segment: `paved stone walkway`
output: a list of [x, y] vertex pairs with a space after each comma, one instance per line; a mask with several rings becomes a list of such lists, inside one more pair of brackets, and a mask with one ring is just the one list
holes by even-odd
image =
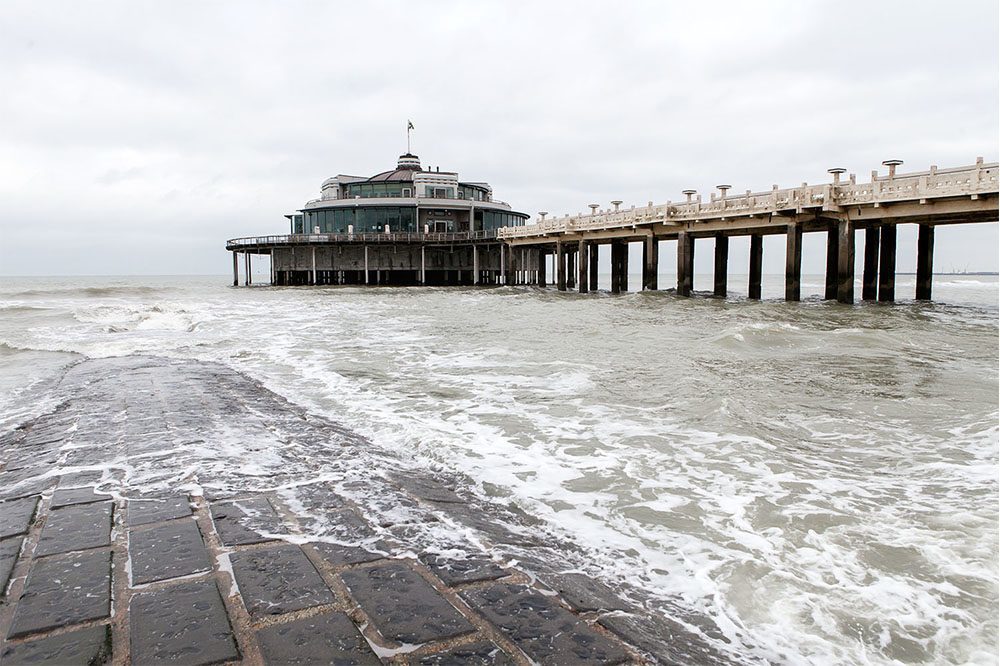
[[380, 457], [369, 442], [285, 402], [256, 383], [221, 366], [138, 357], [86, 361], [70, 369], [53, 391], [64, 399], [60, 406], [0, 441], [0, 664], [193, 664], [506, 664], [729, 663], [727, 659], [680, 623], [652, 613], [583, 572], [566, 570], [559, 544], [528, 517], [478, 504], [455, 482], [407, 472], [390, 456]]

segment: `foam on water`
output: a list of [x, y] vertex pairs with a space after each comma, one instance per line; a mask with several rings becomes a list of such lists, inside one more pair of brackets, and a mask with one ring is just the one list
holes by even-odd
[[[714, 631], [756, 659], [792, 663], [997, 663], [997, 281], [978, 277], [939, 279], [934, 292], [944, 303], [845, 307], [814, 300], [799, 304], [684, 300], [664, 294], [583, 297], [524, 289], [227, 289], [221, 280], [164, 280], [130, 289], [129, 283], [23, 281], [0, 288], [0, 369], [20, 379], [0, 384], [5, 427], [31, 412], [17, 412], [24, 385], [55, 375], [74, 359], [145, 353], [225, 362], [312, 411], [329, 415], [421, 467], [468, 474], [483, 497], [522, 508], [583, 548], [596, 571], [713, 618]], [[259, 488], [280, 463], [266, 442], [227, 437], [224, 423], [212, 423], [212, 452], [204, 442], [179, 442], [177, 455], [241, 461], [241, 469], [227, 470]], [[183, 473], [158, 477], [156, 458], [131, 461], [130, 478], [147, 478], [151, 487], [195, 488], [199, 482]]]

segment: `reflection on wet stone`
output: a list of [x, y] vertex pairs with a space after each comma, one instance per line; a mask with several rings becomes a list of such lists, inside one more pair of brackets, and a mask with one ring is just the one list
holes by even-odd
[[224, 503], [213, 504], [211, 511], [216, 528], [224, 544], [230, 546], [255, 544], [273, 540], [273, 538], [262, 534], [284, 533], [280, 520], [265, 496], [258, 496]]
[[488, 641], [484, 641], [465, 645], [433, 655], [422, 658], [419, 663], [422, 666], [513, 666], [516, 662], [493, 643]]
[[129, 537], [129, 549], [132, 565], [132, 579], [134, 584], [143, 584], [158, 580], [168, 579], [209, 570], [211, 566], [209, 556], [196, 522], [190, 519], [179, 519], [139, 531], [131, 531]]
[[237, 552], [230, 555], [230, 559], [240, 593], [248, 612], [254, 616], [279, 614], [334, 602], [334, 597], [312, 564], [297, 545], [289, 544], [273, 548]]
[[110, 579], [111, 553], [98, 551], [59, 558], [44, 559], [35, 563], [30, 572], [25, 590], [18, 601], [10, 637], [107, 617], [110, 610]]
[[26, 641], [22, 643], [9, 645], [0, 653], [0, 662], [5, 666], [25, 666], [33, 664], [48, 664], [56, 666], [92, 666], [105, 662], [110, 652], [110, 632], [107, 625], [100, 625], [63, 634]]
[[110, 545], [112, 506], [110, 502], [97, 503], [71, 506], [51, 511], [45, 524], [36, 552], [36, 556], [41, 556]]
[[285, 664], [317, 666], [327, 664], [339, 666], [367, 666], [381, 663], [367, 642], [347, 616], [337, 611], [273, 626], [258, 631], [257, 635], [265, 663], [276, 666]]
[[21, 499], [0, 502], [0, 538], [4, 538], [25, 533], [28, 529], [35, 512], [38, 501], [38, 497], [29, 497]]
[[176, 498], [131, 500], [128, 505], [128, 522], [130, 526], [135, 526], [190, 516], [191, 512], [190, 501], [185, 497], [174, 497]]

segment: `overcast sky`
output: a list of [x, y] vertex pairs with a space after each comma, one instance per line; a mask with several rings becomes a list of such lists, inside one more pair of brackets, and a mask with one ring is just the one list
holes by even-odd
[[[977, 156], [998, 159], [998, 12], [996, 0], [926, 2], [515, 2], [49, 2], [4, 0], [0, 10], [0, 274], [152, 274], [228, 272], [226, 238], [286, 231], [284, 215], [317, 196], [322, 180], [338, 173], [369, 175], [392, 167], [405, 146], [405, 120], [414, 122], [413, 151], [428, 165], [492, 184], [496, 197], [525, 212], [576, 213], [592, 202], [677, 200], [688, 186], [707, 194], [717, 183], [730, 182], [736, 191], [823, 182], [829, 167], [844, 166], [864, 180], [886, 158], [904, 159], [902, 171], [971, 164]], [[936, 268], [998, 270], [997, 224], [939, 229]], [[804, 271], [820, 272], [823, 239], [806, 237]], [[765, 271], [782, 271], [783, 246], [772, 238], [765, 248]], [[899, 271], [913, 270], [912, 233], [900, 231]]]

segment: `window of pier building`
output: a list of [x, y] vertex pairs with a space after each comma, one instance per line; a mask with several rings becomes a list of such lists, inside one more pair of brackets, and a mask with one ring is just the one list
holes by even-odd
[[387, 224], [392, 232], [417, 232], [415, 207], [373, 206], [370, 207], [352, 207], [308, 212], [308, 227], [310, 234], [319, 226], [319, 233], [348, 233], [353, 225], [354, 233], [373, 232], [384, 232]]
[[460, 186], [458, 190], [458, 198], [461, 199], [477, 201], [487, 201], [487, 191], [479, 188], [467, 186]]
[[451, 187], [444, 187], [429, 185], [425, 186], [425, 196], [430, 198], [445, 199], [455, 199], [455, 188]]
[[[379, 183], [360, 183], [348, 184], [346, 187], [348, 198], [358, 197], [363, 198], [398, 198], [404, 196], [404, 183], [396, 182], [383, 182]], [[410, 190], [408, 185], [405, 189]]]
[[512, 213], [500, 211], [483, 211], [482, 226], [482, 230], [493, 230], [507, 226], [520, 226], [524, 224], [524, 217]]

